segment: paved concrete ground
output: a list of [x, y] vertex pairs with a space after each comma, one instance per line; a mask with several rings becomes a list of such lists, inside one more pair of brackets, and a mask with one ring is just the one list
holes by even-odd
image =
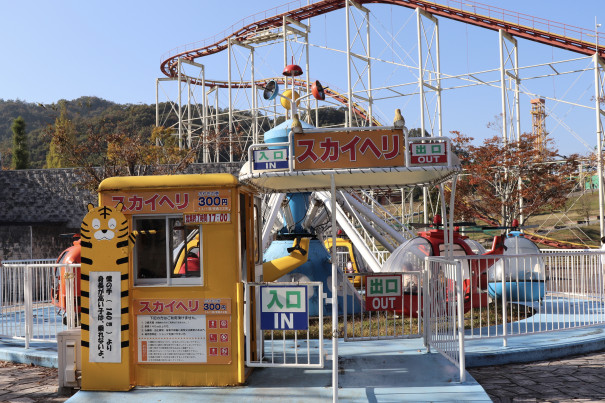
[[530, 363], [481, 367], [468, 369], [469, 373], [479, 382], [494, 402], [605, 402], [605, 349], [603, 351], [547, 361], [541, 361]]
[[[473, 368], [467, 371], [482, 385], [494, 402], [605, 402], [605, 349], [604, 351], [549, 361], [544, 361], [522, 364], [514, 364]], [[55, 403], [64, 402], [68, 397], [57, 396], [57, 370], [53, 368], [46, 368], [0, 361], [0, 402], [51, 402]]]

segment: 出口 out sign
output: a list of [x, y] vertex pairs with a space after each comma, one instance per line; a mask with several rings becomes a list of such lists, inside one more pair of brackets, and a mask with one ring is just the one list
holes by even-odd
[[397, 129], [380, 129], [382, 130], [318, 132], [306, 132], [294, 135], [294, 146], [295, 166], [296, 170], [354, 168], [391, 167], [404, 166], [405, 162], [403, 130]]
[[401, 308], [403, 299], [402, 296], [402, 286], [401, 275], [372, 275], [366, 277], [366, 309], [370, 311], [393, 310], [397, 308]]
[[409, 142], [410, 154], [410, 163], [414, 165], [424, 165], [447, 164], [447, 142], [429, 142], [417, 143]]

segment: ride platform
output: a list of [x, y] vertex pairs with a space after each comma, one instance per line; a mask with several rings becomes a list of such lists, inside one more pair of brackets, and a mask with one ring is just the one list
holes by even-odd
[[263, 192], [300, 192], [324, 190], [330, 190], [333, 176], [336, 188], [341, 190], [398, 188], [420, 185], [435, 185], [448, 180], [461, 170], [460, 160], [451, 150], [451, 143], [449, 137], [409, 137], [406, 129], [394, 127], [373, 127], [330, 129], [300, 129], [300, 133], [296, 133], [288, 127], [279, 139], [288, 139], [286, 141], [250, 145], [248, 160], [241, 169], [239, 180], [256, 188]]

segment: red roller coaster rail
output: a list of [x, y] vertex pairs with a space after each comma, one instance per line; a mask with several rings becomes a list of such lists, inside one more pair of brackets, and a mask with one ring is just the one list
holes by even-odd
[[[439, 3], [415, 0], [358, 0], [357, 4], [378, 4], [395, 5], [415, 9], [421, 9], [431, 14], [444, 17], [465, 23], [497, 31], [501, 29], [514, 36], [587, 55], [592, 55], [597, 51], [595, 31], [577, 27], [492, 6], [467, 0], [447, 0], [447, 6]], [[270, 28], [282, 27], [284, 16], [294, 20], [300, 21], [344, 8], [346, 3], [342, 0], [325, 0], [303, 5], [301, 0], [299, 0], [246, 18], [235, 24], [229, 29], [220, 34], [197, 43], [184, 45], [190, 49], [182, 51], [178, 48], [169, 52], [169, 56], [163, 57], [160, 68], [167, 77], [177, 77], [177, 62], [179, 58], [191, 60], [219, 52], [227, 48], [229, 38], [241, 41], [253, 38], [257, 32]], [[605, 49], [598, 48], [599, 57], [605, 57]], [[605, 44], [605, 36], [598, 35], [601, 43]]]

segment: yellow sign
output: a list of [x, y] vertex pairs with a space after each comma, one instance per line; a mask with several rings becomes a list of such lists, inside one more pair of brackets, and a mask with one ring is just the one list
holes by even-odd
[[117, 208], [88, 206], [88, 212], [81, 223], [81, 295], [82, 315], [81, 320], [82, 338], [81, 342], [82, 352], [82, 390], [130, 390], [130, 353], [128, 301], [129, 251], [133, 242], [127, 219], [122, 213], [122, 205], [118, 204]]
[[169, 190], [126, 192], [117, 193], [113, 192], [102, 193], [102, 205], [113, 206], [121, 202], [124, 206], [123, 212], [126, 214], [165, 214], [191, 212], [229, 212], [231, 209], [231, 193], [229, 189], [218, 189], [216, 190], [202, 190], [204, 191], [191, 190], [173, 191]]
[[294, 134], [294, 144], [295, 170], [355, 168], [388, 167], [405, 166], [404, 139], [402, 130], [383, 129], [385, 130], [329, 132]]

